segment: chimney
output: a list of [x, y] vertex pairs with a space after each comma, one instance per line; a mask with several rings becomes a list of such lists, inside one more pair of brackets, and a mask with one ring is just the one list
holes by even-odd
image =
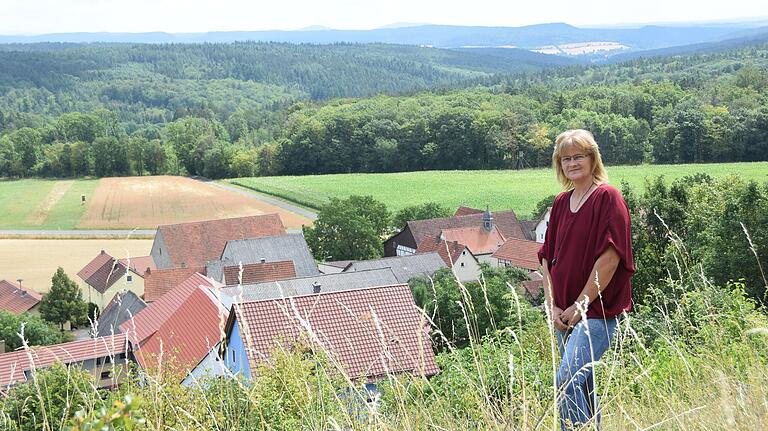
[[266, 263], [266, 258], [262, 257], [261, 259], [260, 257], [260, 263]]
[[313, 289], [313, 293], [317, 294], [320, 293], [321, 289], [321, 285], [318, 281], [314, 281], [312, 284]]

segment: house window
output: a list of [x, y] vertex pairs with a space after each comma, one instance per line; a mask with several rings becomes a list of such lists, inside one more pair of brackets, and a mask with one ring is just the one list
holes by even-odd
[[396, 251], [396, 255], [398, 256], [402, 256], [411, 255], [415, 254], [416, 250], [412, 248], [402, 245], [397, 245]]
[[466, 266], [465, 265], [465, 263], [463, 262], [459, 265], [462, 267]]
[[107, 371], [104, 371], [100, 373], [100, 379], [108, 379], [112, 377], [112, 375], [111, 370]]
[[128, 283], [132, 282], [132, 275], [127, 275], [127, 282], [130, 282]]
[[232, 360], [233, 366], [236, 362], [236, 356], [235, 351], [236, 350], [232, 349]]

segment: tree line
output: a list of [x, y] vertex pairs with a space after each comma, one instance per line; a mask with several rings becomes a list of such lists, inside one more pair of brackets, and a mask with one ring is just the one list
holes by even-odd
[[[618, 65], [551, 69], [517, 75], [470, 75], [473, 88], [431, 91], [405, 95], [311, 101], [305, 86], [289, 84], [314, 79], [314, 75], [287, 77], [288, 69], [300, 67], [297, 55], [312, 53], [305, 61], [345, 50], [354, 52], [360, 62], [372, 65], [395, 49], [387, 46], [341, 46], [316, 50], [279, 45], [267, 57], [279, 59], [281, 49], [292, 58], [291, 66], [277, 62], [282, 78], [273, 80], [239, 71], [237, 64], [222, 66], [233, 53], [269, 50], [262, 44], [228, 47], [97, 47], [82, 59], [64, 47], [55, 53], [71, 60], [39, 78], [23, 77], [24, 67], [0, 62], [0, 177], [62, 177], [173, 174], [201, 175], [213, 178], [293, 174], [414, 171], [436, 169], [496, 169], [549, 166], [552, 140], [562, 130], [581, 127], [593, 131], [609, 164], [726, 162], [768, 160], [768, 44], [717, 53], [656, 59], [640, 59]], [[44, 63], [51, 52], [0, 53], [33, 56]], [[361, 73], [364, 82], [399, 78]], [[185, 60], [202, 59], [191, 69], [177, 70]], [[356, 76], [343, 74], [334, 81], [346, 86]], [[404, 85], [380, 91], [407, 91], [412, 88]], [[91, 62], [108, 68], [97, 74]], [[328, 64], [319, 69], [325, 72], [336, 70]], [[203, 62], [203, 54], [218, 60]], [[267, 79], [267, 84], [245, 79]]]

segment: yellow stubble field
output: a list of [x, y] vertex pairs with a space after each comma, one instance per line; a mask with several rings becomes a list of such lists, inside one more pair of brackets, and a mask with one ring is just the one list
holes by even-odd
[[103, 249], [112, 256], [119, 258], [149, 255], [152, 243], [152, 239], [138, 239], [134, 240], [116, 239], [0, 239], [0, 279], [16, 280], [22, 278], [22, 285], [42, 293], [47, 292], [50, 287], [52, 277], [58, 266], [62, 267], [70, 278], [81, 284], [81, 280], [75, 275], [81, 269]]
[[294, 213], [235, 192], [222, 189], [191, 178], [167, 176], [155, 176], [153, 177], [125, 177], [101, 179], [77, 227], [81, 229], [102, 229], [155, 228], [159, 225], [233, 217], [278, 213], [286, 227], [298, 227], [312, 224], [311, 220]]

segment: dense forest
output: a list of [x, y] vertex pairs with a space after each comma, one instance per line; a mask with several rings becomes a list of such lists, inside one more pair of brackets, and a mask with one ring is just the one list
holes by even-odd
[[379, 44], [296, 45], [277, 43], [239, 43], [194, 45], [58, 44], [8, 45], [0, 47], [0, 176], [99, 176], [159, 174], [164, 173], [202, 175], [213, 178], [260, 175], [405, 171], [435, 169], [488, 169], [547, 166], [553, 137], [565, 128], [584, 127], [593, 131], [609, 164], [751, 161], [768, 160], [768, 44], [760, 43], [704, 54], [638, 59], [619, 64], [602, 66], [565, 65], [555, 60], [546, 67], [517, 59], [447, 50]]

